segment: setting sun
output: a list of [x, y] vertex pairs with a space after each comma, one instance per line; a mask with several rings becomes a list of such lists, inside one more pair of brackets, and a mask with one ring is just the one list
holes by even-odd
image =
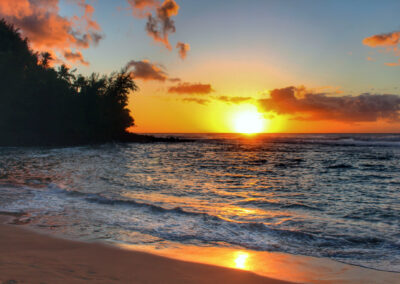
[[253, 109], [249, 109], [247, 110], [243, 110], [238, 112], [234, 114], [233, 121], [233, 125], [234, 131], [238, 133], [249, 134], [253, 134], [262, 132], [264, 130], [266, 121], [263, 117], [256, 109], [252, 110]]

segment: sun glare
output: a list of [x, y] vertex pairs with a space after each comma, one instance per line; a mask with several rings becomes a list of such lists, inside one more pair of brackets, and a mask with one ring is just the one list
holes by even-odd
[[233, 122], [233, 124], [235, 132], [239, 133], [248, 134], [252, 134], [259, 133], [263, 131], [265, 126], [265, 120], [261, 114], [255, 109], [254, 110], [248, 109], [250, 110], [242, 110], [238, 112], [234, 115]]
[[235, 265], [236, 268], [241, 269], [248, 269], [247, 261], [249, 256], [249, 254], [244, 252], [238, 252], [235, 257], [234, 261]]

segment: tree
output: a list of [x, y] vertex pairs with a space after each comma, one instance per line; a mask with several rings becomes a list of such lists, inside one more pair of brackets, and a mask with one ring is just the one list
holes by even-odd
[[127, 128], [134, 125], [134, 121], [127, 106], [130, 93], [139, 89], [126, 69], [106, 77], [95, 74], [86, 77], [79, 74], [75, 75], [67, 66], [62, 65], [55, 69], [51, 65], [52, 55], [47, 52], [39, 54], [29, 49], [28, 40], [21, 37], [18, 29], [0, 19], [0, 145], [49, 145], [95, 143], [125, 139], [127, 132]]

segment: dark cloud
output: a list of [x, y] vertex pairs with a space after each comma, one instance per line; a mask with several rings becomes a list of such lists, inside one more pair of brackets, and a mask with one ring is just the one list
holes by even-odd
[[400, 101], [400, 96], [391, 94], [371, 94], [367, 93], [356, 96], [331, 96], [325, 93], [308, 93], [302, 94], [302, 98], [297, 96], [297, 88], [293, 87], [289, 87], [281, 89], [276, 89], [270, 92], [270, 97], [265, 99], [259, 99], [258, 102], [261, 108], [268, 113], [270, 111], [279, 114], [300, 115], [303, 119], [312, 120], [333, 120], [347, 122], [368, 122], [380, 120], [393, 121], [399, 121]]
[[210, 84], [192, 83], [183, 83], [176, 86], [173, 86], [168, 89], [168, 93], [187, 94], [208, 94], [212, 92], [213, 92], [213, 90]]
[[132, 74], [134, 78], [139, 79], [146, 80], [144, 81], [151, 80], [164, 81], [168, 78], [166, 73], [161, 66], [150, 62], [146, 60], [138, 61], [132, 60], [126, 65], [126, 69], [131, 71]]
[[253, 98], [249, 97], [233, 97], [225, 96], [221, 96], [217, 98], [217, 100], [228, 103], [239, 104], [245, 102], [247, 102], [253, 100]]
[[190, 45], [186, 43], [180, 42], [178, 42], [176, 46], [176, 47], [178, 50], [179, 55], [181, 59], [185, 59], [187, 55], [187, 52], [190, 51]]

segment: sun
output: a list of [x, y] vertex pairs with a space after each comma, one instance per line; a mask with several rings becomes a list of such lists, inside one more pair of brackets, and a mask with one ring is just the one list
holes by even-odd
[[241, 110], [234, 114], [233, 121], [233, 125], [234, 131], [238, 133], [249, 134], [253, 134], [263, 132], [265, 125], [266, 122], [261, 113], [260, 113], [255, 109], [248, 109], [246, 110]]

